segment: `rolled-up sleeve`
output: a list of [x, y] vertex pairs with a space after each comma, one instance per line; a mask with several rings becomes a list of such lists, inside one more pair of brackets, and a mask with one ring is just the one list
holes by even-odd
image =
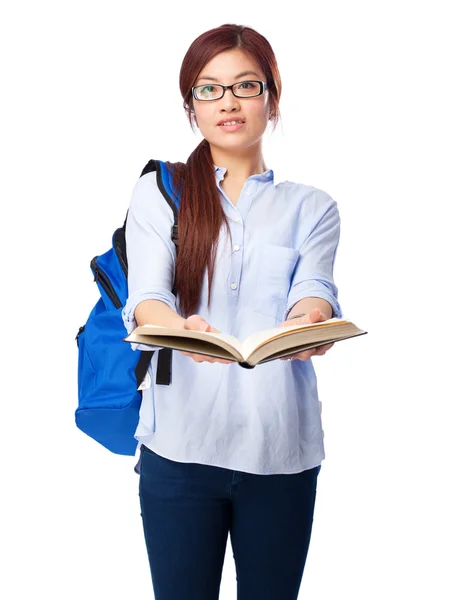
[[[136, 323], [134, 314], [137, 306], [141, 301], [151, 299], [163, 302], [176, 312], [176, 299], [172, 292], [175, 269], [176, 249], [171, 237], [174, 220], [173, 212], [157, 186], [155, 172], [150, 172], [139, 178], [132, 192], [126, 223], [126, 244], [128, 267], [128, 299], [122, 311], [122, 317], [128, 333], [135, 329]], [[140, 345], [132, 344], [133, 349], [153, 349]]]
[[316, 297], [324, 299], [331, 305], [333, 313], [331, 317], [342, 318], [342, 310], [338, 300], [338, 290], [333, 278], [334, 264], [340, 236], [340, 218], [337, 203], [329, 196], [322, 191], [321, 195], [320, 209], [316, 210], [311, 229], [301, 246], [298, 262], [294, 271], [288, 296], [288, 300], [285, 318], [293, 306], [300, 300], [310, 297]]

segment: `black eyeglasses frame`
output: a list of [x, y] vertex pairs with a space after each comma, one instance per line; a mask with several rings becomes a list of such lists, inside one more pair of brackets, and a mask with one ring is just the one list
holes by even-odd
[[[230, 89], [233, 95], [238, 98], [250, 98], [257, 97], [263, 94], [268, 85], [267, 83], [259, 80], [245, 80], [236, 82], [231, 85], [227, 86], [218, 83], [208, 84], [204, 84], [196, 86], [193, 86], [191, 90], [193, 98], [198, 101], [204, 102], [215, 101], [220, 99], [224, 97], [226, 90]], [[208, 85], [215, 85], [224, 89], [222, 95], [216, 98], [208, 99], [201, 99], [196, 97], [195, 92], [196, 89], [205, 87]], [[235, 93], [233, 88], [237, 85], [244, 83], [256, 83], [260, 84], [260, 89], [259, 93], [254, 95], [248, 96], [239, 95]]]

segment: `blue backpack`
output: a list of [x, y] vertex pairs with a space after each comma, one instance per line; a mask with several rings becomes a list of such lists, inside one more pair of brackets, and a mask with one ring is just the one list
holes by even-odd
[[[127, 276], [128, 272], [125, 235], [126, 219], [124, 225], [113, 232], [112, 246], [107, 252], [92, 259], [91, 267], [100, 295], [84, 326], [80, 327], [76, 339], [78, 347], [78, 407], [75, 412], [75, 422], [79, 429], [114, 453], [125, 455], [134, 455], [138, 446], [134, 434], [138, 424], [142, 395], [138, 388], [143, 380], [153, 355], [152, 351], [134, 351], [129, 343], [123, 341], [127, 334], [122, 318], [122, 310], [128, 298]], [[172, 239], [178, 249], [178, 212], [180, 204], [180, 194], [175, 196], [172, 184], [172, 176], [165, 162], [150, 159], [139, 177], [153, 171], [160, 190], [174, 213], [174, 226], [172, 232]], [[159, 352], [156, 384], [171, 385], [172, 350], [162, 348]], [[172, 292], [176, 294], [175, 282]]]

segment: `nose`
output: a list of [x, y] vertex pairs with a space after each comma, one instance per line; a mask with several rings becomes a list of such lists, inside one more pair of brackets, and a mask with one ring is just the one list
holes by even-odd
[[229, 112], [232, 112], [240, 109], [239, 99], [233, 94], [231, 89], [225, 90], [224, 96], [221, 99], [221, 110]]

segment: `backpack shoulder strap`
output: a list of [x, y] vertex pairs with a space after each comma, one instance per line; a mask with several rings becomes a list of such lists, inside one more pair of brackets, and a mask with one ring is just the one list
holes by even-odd
[[[155, 172], [156, 182], [158, 187], [166, 201], [172, 210], [174, 215], [174, 225], [172, 233], [172, 237], [177, 249], [178, 243], [178, 214], [180, 206], [180, 194], [176, 195], [173, 188], [172, 181], [172, 176], [164, 161], [150, 159], [143, 169], [139, 177], [141, 177], [151, 172]], [[125, 229], [128, 214], [128, 210], [123, 227]]]

